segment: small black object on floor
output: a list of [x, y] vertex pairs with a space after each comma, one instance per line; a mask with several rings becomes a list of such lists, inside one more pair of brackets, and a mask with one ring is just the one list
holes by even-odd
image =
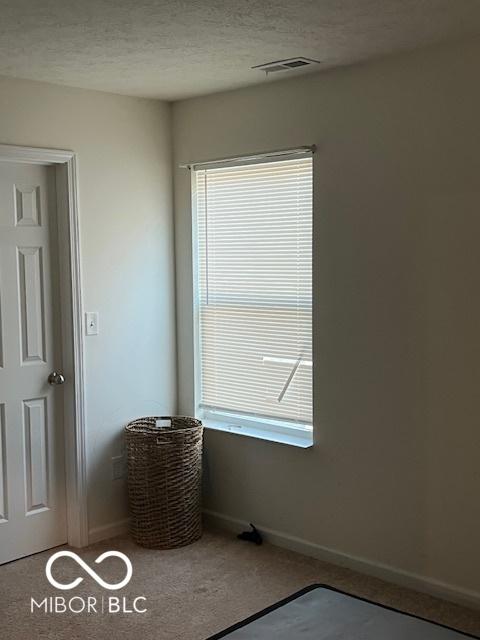
[[260, 533], [253, 524], [250, 523], [251, 531], [245, 531], [237, 535], [237, 539], [248, 541], [253, 543], [257, 545], [261, 545], [263, 541], [262, 537]]

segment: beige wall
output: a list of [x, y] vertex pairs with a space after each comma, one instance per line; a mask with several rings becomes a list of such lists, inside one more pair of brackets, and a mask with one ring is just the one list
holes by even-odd
[[[180, 102], [174, 105], [175, 163], [315, 143], [314, 316], [314, 390], [316, 447], [307, 451], [230, 434], [207, 432], [208, 508], [340, 551], [478, 594], [480, 574], [480, 427], [479, 422], [480, 356], [480, 276], [479, 253], [480, 221], [480, 86], [477, 81], [480, 44], [472, 43], [399, 56], [360, 66]], [[180, 412], [193, 411], [192, 283], [189, 172], [175, 170], [177, 296]]]
[[175, 404], [175, 358], [173, 238], [171, 198], [170, 107], [164, 103], [9, 79], [0, 79], [0, 143], [70, 149], [78, 153], [81, 242], [85, 309], [100, 312], [100, 335], [85, 338], [89, 507], [89, 528], [95, 529], [126, 517], [125, 480], [112, 481], [111, 457], [121, 452], [121, 427], [132, 417], [151, 413], [158, 414], [173, 412]]

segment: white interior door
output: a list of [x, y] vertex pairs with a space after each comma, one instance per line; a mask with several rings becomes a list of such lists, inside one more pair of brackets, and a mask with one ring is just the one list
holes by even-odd
[[63, 409], [61, 378], [56, 379], [57, 384], [49, 384], [49, 376], [53, 371], [62, 372], [57, 246], [55, 171], [53, 167], [5, 162], [0, 162], [0, 564], [5, 562], [64, 543], [67, 539], [65, 496]]

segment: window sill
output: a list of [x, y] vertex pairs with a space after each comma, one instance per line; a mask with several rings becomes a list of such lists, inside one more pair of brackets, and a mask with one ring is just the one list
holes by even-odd
[[304, 449], [313, 448], [313, 433], [289, 434], [281, 433], [277, 433], [267, 428], [248, 426], [238, 426], [219, 421], [208, 419], [202, 419], [203, 427], [217, 431], [227, 432], [235, 434], [291, 446]]

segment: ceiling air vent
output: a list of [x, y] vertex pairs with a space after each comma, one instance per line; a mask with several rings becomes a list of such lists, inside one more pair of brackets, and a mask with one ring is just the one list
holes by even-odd
[[307, 66], [319, 64], [319, 61], [303, 57], [294, 58], [274, 61], [252, 67], [252, 69], [257, 69], [265, 71], [267, 74], [281, 71], [285, 71], [299, 68], [303, 68]]

